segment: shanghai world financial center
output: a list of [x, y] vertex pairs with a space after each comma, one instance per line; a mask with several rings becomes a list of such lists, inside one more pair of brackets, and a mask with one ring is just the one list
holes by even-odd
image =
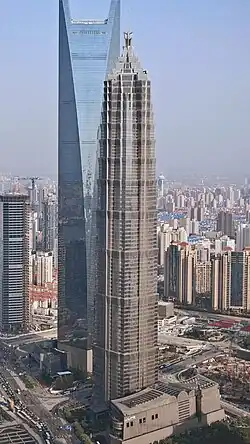
[[69, 0], [59, 0], [59, 124], [58, 145], [59, 217], [59, 272], [58, 281], [59, 299], [58, 338], [61, 343], [80, 343], [79, 338], [86, 337], [87, 330], [91, 332], [93, 308], [93, 285], [94, 279], [91, 279], [95, 258], [93, 244], [95, 240], [95, 224], [92, 210], [95, 193], [95, 177], [98, 131], [100, 123], [103, 94], [103, 86], [106, 75], [110, 72], [120, 54], [120, 0], [111, 0], [108, 18], [104, 20], [76, 20], [71, 18]]

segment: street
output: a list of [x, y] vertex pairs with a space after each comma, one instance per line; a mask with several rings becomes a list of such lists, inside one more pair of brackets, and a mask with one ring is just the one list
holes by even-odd
[[[8, 347], [0, 351], [1, 364], [0, 365], [0, 391], [3, 399], [8, 405], [8, 400], [10, 399], [14, 401], [14, 413], [25, 422], [36, 429], [39, 434], [45, 438], [46, 444], [53, 443], [55, 438], [61, 439], [64, 443], [74, 444], [78, 442], [72, 434], [63, 429], [64, 422], [58, 417], [47, 409], [45, 405], [41, 401], [37, 393], [27, 389], [20, 383], [18, 375], [16, 373], [16, 368], [13, 363], [12, 351]], [[57, 402], [61, 402], [59, 398]], [[48, 398], [50, 396], [47, 392]]]

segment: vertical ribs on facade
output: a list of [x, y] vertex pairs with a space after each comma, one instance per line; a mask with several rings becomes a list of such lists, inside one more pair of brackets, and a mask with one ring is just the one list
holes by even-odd
[[157, 302], [156, 297], [157, 275], [157, 236], [155, 164], [155, 145], [153, 116], [151, 100], [151, 84], [146, 71], [143, 70], [131, 46], [131, 35], [127, 33], [125, 37], [125, 44], [123, 55], [119, 58], [115, 68], [104, 83], [104, 94], [98, 163], [99, 173], [97, 185], [98, 193], [96, 217], [98, 243], [97, 248], [97, 286], [95, 318], [96, 341], [94, 355], [95, 395], [101, 402], [120, 397], [139, 390], [154, 383], [157, 378]]

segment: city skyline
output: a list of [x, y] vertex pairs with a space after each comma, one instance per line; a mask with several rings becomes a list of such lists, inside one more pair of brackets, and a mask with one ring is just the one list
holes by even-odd
[[[143, 6], [144, 20], [138, 20], [141, 9], [140, 1], [132, 6], [132, 2], [123, 2], [123, 29], [135, 29], [139, 53], [152, 74], [156, 121], [158, 172], [193, 170], [198, 169], [205, 174], [210, 170], [231, 173], [233, 169], [247, 173], [245, 165], [249, 162], [248, 148], [250, 137], [248, 124], [250, 112], [247, 98], [250, 94], [249, 76], [250, 72], [249, 52], [246, 43], [249, 39], [249, 2], [245, 0], [239, 2], [221, 0], [219, 7], [215, 0], [204, 6], [194, 0], [187, 6], [182, 2], [159, 2], [159, 9], [149, 3]], [[42, 175], [54, 175], [56, 170], [56, 133], [57, 31], [57, 13], [56, 2], [43, 1], [41, 5], [27, 0], [27, 10], [23, 10], [18, 2], [12, 0], [3, 4], [3, 15], [8, 18], [0, 29], [0, 46], [5, 62], [1, 72], [4, 85], [0, 112], [2, 123], [0, 142], [4, 159], [1, 169], [18, 174], [25, 174], [33, 170]], [[86, 6], [86, 17], [97, 16], [108, 10], [108, 2], [97, 1], [90, 8]], [[70, 0], [73, 5], [82, 9], [82, 1]], [[231, 163], [231, 158], [237, 154], [237, 165]], [[46, 19], [46, 28], [38, 25]], [[8, 46], [2, 44], [8, 37]], [[26, 53], [19, 48], [28, 47]], [[37, 138], [37, 131], [43, 137]], [[172, 157], [171, 152], [179, 153]], [[163, 58], [163, 46], [166, 50]], [[27, 62], [32, 60], [32, 66]]]
[[[14, 108], [11, 99], [5, 103], [2, 135], [6, 134], [9, 111], [16, 128], [11, 133], [20, 145], [22, 161], [15, 154], [14, 169], [18, 163], [18, 173], [0, 175], [0, 389], [5, 416], [1, 422], [0, 440], [55, 443], [153, 444], [201, 436], [201, 427], [213, 436], [223, 436], [222, 429], [240, 434], [247, 412], [249, 369], [247, 365], [250, 325], [243, 316], [250, 317], [250, 178], [245, 177], [244, 185], [210, 186], [198, 163], [216, 170], [219, 150], [213, 152], [209, 144], [215, 135], [224, 135], [220, 142], [227, 150], [233, 147], [239, 129], [242, 142], [247, 143], [247, 126], [228, 125], [227, 117], [240, 116], [240, 105], [235, 109], [226, 107], [229, 96], [240, 100], [239, 87], [246, 92], [245, 86], [235, 74], [243, 70], [236, 61], [246, 50], [237, 41], [232, 69], [232, 41], [227, 42], [231, 24], [236, 25], [232, 37], [244, 35], [240, 12], [233, 0], [220, 0], [220, 7], [200, 7], [199, 0], [190, 0], [192, 7], [183, 0], [170, 1], [158, 0], [161, 9], [140, 0], [125, 6], [126, 0], [94, 0], [94, 4], [83, 0], [55, 0], [57, 8], [58, 51], [50, 52], [58, 56], [56, 95], [48, 82], [45, 93], [42, 85], [51, 80], [51, 65], [41, 56], [51, 35], [51, 0], [43, 16], [44, 3], [26, 0], [24, 20], [18, 6], [13, 8], [23, 26], [18, 44], [24, 49], [16, 55], [21, 62], [11, 89], [15, 97]], [[189, 166], [197, 168], [200, 179], [197, 186], [172, 180], [166, 169], [174, 173], [173, 161], [185, 166], [186, 178]], [[42, 168], [53, 168], [53, 138], [49, 141], [54, 124], [57, 131], [57, 181], [45, 180]], [[40, 116], [39, 123], [30, 107], [26, 151], [22, 147], [29, 93]], [[214, 321], [218, 316], [239, 316], [227, 330]], [[161, 49], [169, 41], [177, 62], [167, 66], [169, 59]], [[40, 35], [39, 23], [44, 23], [40, 47], [36, 40], [30, 41], [33, 26]], [[5, 62], [13, 57], [9, 27], [8, 40], [4, 39], [7, 49], [3, 56]], [[158, 160], [163, 174], [158, 175], [156, 167], [156, 142], [158, 136], [162, 148]], [[32, 432], [32, 439], [17, 435], [17, 427]], [[185, 50], [179, 53], [171, 41], [186, 42]], [[7, 162], [12, 138], [7, 139], [3, 161]], [[58, 119], [53, 122], [53, 101], [56, 96]], [[37, 176], [21, 176], [24, 165]], [[219, 133], [209, 132], [212, 117]], [[11, 74], [2, 95], [8, 97]], [[171, 24], [170, 35], [166, 31], [167, 21], [161, 20], [165, 15]], [[155, 97], [160, 97], [158, 112], [155, 117]], [[183, 145], [168, 148], [170, 139]], [[214, 36], [206, 33], [205, 17]], [[141, 36], [142, 51], [133, 30]], [[39, 21], [31, 18], [31, 11], [36, 12]], [[226, 169], [223, 151], [219, 155]], [[228, 56], [226, 63], [221, 56], [222, 52]], [[232, 361], [235, 368], [235, 377], [230, 366]], [[176, 87], [171, 89], [171, 75]], [[224, 145], [228, 137], [231, 145]], [[40, 171], [34, 169], [36, 161]]]

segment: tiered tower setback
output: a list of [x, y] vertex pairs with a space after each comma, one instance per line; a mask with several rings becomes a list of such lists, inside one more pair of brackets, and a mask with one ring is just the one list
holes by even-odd
[[97, 289], [95, 305], [95, 325], [96, 337], [94, 355], [95, 398], [101, 403], [138, 391], [155, 383], [158, 375], [157, 342], [157, 232], [155, 154], [155, 142], [153, 116], [151, 97], [151, 84], [147, 73], [141, 66], [131, 45], [132, 33], [124, 33], [125, 43], [123, 53], [118, 60], [114, 70], [108, 75], [104, 84], [104, 93], [98, 162], [99, 174], [97, 181], [97, 204], [96, 219], [98, 244], [97, 249]]

